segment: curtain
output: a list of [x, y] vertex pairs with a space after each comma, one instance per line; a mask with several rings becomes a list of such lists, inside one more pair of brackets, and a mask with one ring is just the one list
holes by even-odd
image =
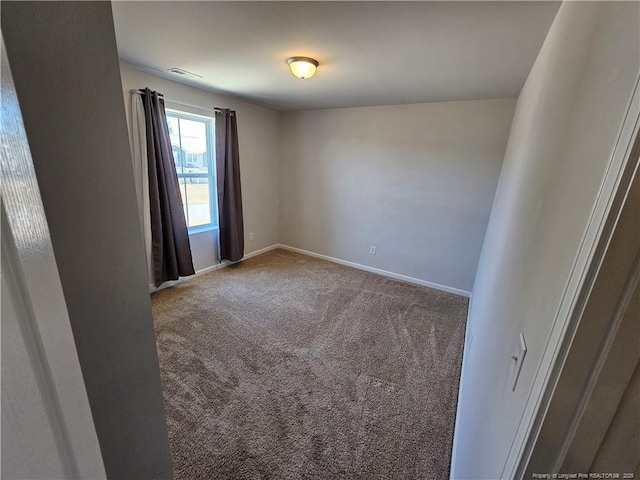
[[145, 117], [146, 142], [148, 166], [149, 198], [154, 282], [157, 287], [167, 280], [176, 280], [181, 276], [195, 275], [192, 259], [188, 233], [175, 166], [166, 119], [163, 99], [146, 87], [142, 95]]
[[130, 145], [131, 149], [139, 217], [143, 235], [147, 266], [147, 273], [150, 285], [154, 283], [152, 248], [151, 225], [149, 199], [149, 187], [146, 136], [146, 123], [143, 102], [141, 95], [133, 92], [130, 96], [130, 120], [129, 124], [131, 132], [130, 139]]
[[244, 255], [244, 235], [240, 175], [237, 128], [237, 124], [235, 111], [224, 109], [218, 109], [215, 114], [216, 163], [220, 245], [220, 260], [239, 261]]

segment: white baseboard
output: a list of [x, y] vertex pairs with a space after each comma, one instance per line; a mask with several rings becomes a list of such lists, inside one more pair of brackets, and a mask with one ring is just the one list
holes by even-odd
[[459, 401], [463, 388], [464, 382], [465, 362], [467, 362], [467, 354], [470, 350], [472, 343], [473, 333], [470, 327], [470, 316], [472, 300], [472, 296], [470, 296], [468, 307], [463, 350], [463, 355], [460, 378], [459, 382], [458, 397], [456, 412], [454, 431], [454, 436], [452, 444], [452, 452], [450, 466], [450, 475], [449, 480], [455, 480], [458, 478], [456, 469], [457, 465], [456, 460], [458, 439], [457, 435], [459, 430], [459, 426], [461, 419], [459, 412], [460, 403]]
[[326, 260], [331, 262], [374, 273], [391, 278], [422, 286], [470, 298], [471, 292], [452, 287], [446, 286], [420, 279], [376, 268], [321, 254], [282, 244], [278, 244], [277, 247], [287, 250]]
[[280, 245], [278, 244], [273, 244], [273, 245], [263, 248], [247, 254], [244, 256], [242, 260], [245, 260], [252, 257], [259, 255], [268, 251], [273, 250], [280, 247]]
[[[283, 244], [275, 244], [247, 254], [240, 261], [253, 257], [274, 249], [279, 248], [326, 260], [331, 262], [374, 273], [391, 278], [422, 286], [470, 298], [471, 292], [455, 288], [400, 274], [329, 256], [313, 252]], [[182, 277], [178, 280], [165, 282], [159, 288], [150, 283], [150, 293], [180, 284], [192, 278], [220, 269], [237, 262], [225, 261], [197, 271], [194, 276]]]
[[243, 256], [241, 260], [235, 262], [231, 262], [226, 260], [222, 262], [196, 271], [195, 275], [186, 277], [182, 277], [177, 280], [164, 282], [163, 284], [158, 287], [151, 283], [149, 285], [150, 293], [153, 293], [157, 291], [183, 283], [191, 279], [228, 266], [277, 248], [279, 247], [279, 244], [273, 244], [273, 245], [251, 252]]

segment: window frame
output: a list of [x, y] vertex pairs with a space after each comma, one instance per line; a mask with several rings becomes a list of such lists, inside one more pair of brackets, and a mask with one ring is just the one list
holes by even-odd
[[[187, 225], [189, 235], [212, 230], [217, 230], [219, 226], [217, 198], [217, 182], [216, 171], [214, 118], [166, 107], [165, 112], [166, 117], [170, 117], [198, 122], [205, 123], [207, 149], [205, 157], [208, 165], [208, 173], [179, 172], [176, 170], [179, 187], [181, 179], [194, 178], [207, 178], [209, 181], [209, 203], [211, 223], [194, 226], [189, 226], [188, 207], [188, 193], [185, 180], [185, 191], [186, 209], [185, 218]], [[184, 157], [181, 162], [183, 170], [185, 168], [186, 156], [182, 150]], [[180, 130], [177, 135], [181, 138]], [[175, 157], [173, 162], [176, 163]]]

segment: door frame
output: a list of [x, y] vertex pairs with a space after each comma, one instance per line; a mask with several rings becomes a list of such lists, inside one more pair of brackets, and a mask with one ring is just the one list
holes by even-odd
[[[57, 452], [57, 458], [49, 460], [61, 464], [68, 478], [107, 478], [86, 391], [46, 219], [16, 92], [8, 62], [4, 42], [0, 36], [1, 85], [0, 98], [0, 124], [3, 137], [1, 159], [1, 229], [2, 269], [3, 291], [17, 311], [11, 320], [18, 322], [20, 343], [24, 345], [29, 364], [23, 367], [34, 371], [37, 386], [30, 394], [41, 398], [46, 420], [36, 428], [49, 428], [53, 435], [55, 448], [48, 452], [39, 452], [46, 456]], [[2, 384], [2, 388], [8, 391], [6, 399], [19, 414], [12, 417], [12, 424], [17, 426], [14, 432], [1, 432], [13, 441], [27, 446], [35, 433], [32, 428], [23, 432], [20, 428], [22, 417], [27, 425], [30, 412], [21, 408], [20, 398], [11, 397], [11, 386]], [[25, 466], [24, 474], [29, 475], [29, 467]], [[40, 466], [48, 461], [40, 459]]]
[[638, 158], [634, 159], [634, 144], [640, 132], [640, 75], [638, 75], [619, 133], [584, 234], [570, 272], [545, 349], [500, 478], [523, 479], [530, 458], [578, 327], [579, 323], [619, 217], [633, 176], [638, 168]]

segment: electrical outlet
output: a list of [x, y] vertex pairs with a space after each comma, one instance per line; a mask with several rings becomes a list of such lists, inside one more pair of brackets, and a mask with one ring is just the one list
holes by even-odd
[[371, 245], [370, 248], [370, 254], [372, 255], [376, 255], [376, 251], [377, 247], [373, 245]]
[[254, 241], [254, 234], [255, 233], [251, 232], [249, 234], [249, 241]]

